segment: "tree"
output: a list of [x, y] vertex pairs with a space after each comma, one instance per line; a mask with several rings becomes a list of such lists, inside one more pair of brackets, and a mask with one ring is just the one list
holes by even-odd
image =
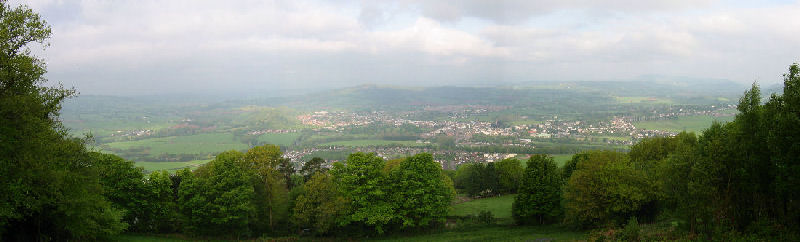
[[181, 182], [178, 199], [184, 219], [185, 228], [189, 233], [204, 235], [234, 235], [239, 236], [250, 235], [250, 226], [253, 221], [251, 216], [257, 211], [254, 201], [256, 195], [254, 190], [252, 173], [248, 172], [241, 163], [244, 155], [237, 151], [228, 151], [218, 154], [215, 159], [197, 169], [194, 174], [187, 170], [180, 172]]
[[515, 223], [520, 224], [544, 224], [553, 222], [560, 216], [561, 212], [560, 204], [561, 200], [561, 177], [558, 171], [558, 168], [551, 156], [545, 155], [534, 155], [528, 160], [523, 179], [520, 185], [519, 191], [512, 205], [512, 213]]
[[100, 182], [103, 188], [102, 194], [111, 202], [114, 208], [125, 211], [125, 215], [122, 220], [129, 225], [129, 230], [139, 232], [148, 232], [152, 218], [151, 217], [152, 205], [150, 199], [150, 191], [145, 183], [145, 179], [142, 168], [136, 167], [133, 162], [127, 161], [120, 157], [112, 154], [91, 153], [100, 176]]
[[485, 190], [485, 186], [483, 182], [482, 174], [485, 167], [482, 163], [470, 163], [459, 166], [456, 175], [455, 183], [457, 187], [462, 188], [466, 192], [468, 196], [475, 197], [480, 195]]
[[398, 217], [401, 222], [401, 228], [413, 228], [422, 227], [444, 223], [451, 202], [455, 194], [453, 187], [447, 181], [448, 177], [443, 174], [441, 167], [438, 163], [434, 161], [432, 155], [426, 153], [422, 153], [405, 159], [399, 164], [397, 168], [392, 170], [389, 176], [389, 181], [392, 200]]
[[282, 154], [279, 147], [274, 145], [265, 145], [251, 148], [244, 156], [244, 164], [246, 169], [254, 173], [254, 179], [255, 202], [258, 209], [256, 213], [258, 222], [254, 223], [254, 230], [258, 231], [273, 230], [278, 226], [288, 221], [289, 205], [288, 188], [287, 183], [290, 182], [281, 170], [282, 167], [286, 166], [287, 159], [281, 158]]
[[496, 169], [498, 181], [498, 193], [516, 193], [523, 176], [524, 170], [521, 165], [521, 163], [518, 159], [511, 158], [507, 159], [504, 159], [496, 163]]
[[358, 153], [349, 154], [345, 164], [335, 163], [331, 173], [338, 184], [339, 190], [346, 197], [350, 199], [350, 204], [348, 205], [349, 213], [342, 220], [340, 225], [356, 224], [372, 228], [379, 234], [383, 233], [386, 226], [390, 224], [392, 220], [396, 218], [396, 214], [389, 198], [388, 189], [385, 175], [382, 171], [384, 164], [384, 160], [373, 153], [368, 154]]
[[293, 211], [293, 215], [292, 220], [295, 225], [301, 228], [310, 228], [316, 234], [325, 234], [331, 231], [337, 225], [337, 221], [345, 214], [348, 203], [347, 199], [341, 195], [332, 176], [326, 173], [315, 173], [303, 186], [301, 194], [297, 197]]
[[176, 197], [172, 187], [173, 185], [173, 181], [170, 175], [166, 170], [150, 172], [147, 180], [149, 207], [150, 218], [148, 231], [160, 233], [168, 233], [177, 231], [178, 214], [177, 213], [177, 205], [175, 201]]
[[566, 162], [562, 168], [562, 179], [565, 185], [567, 181], [568, 181], [572, 174], [577, 168], [578, 163], [589, 160], [589, 152], [584, 152], [582, 153], [574, 154], [570, 160]]
[[41, 86], [47, 81], [44, 77], [46, 71], [44, 61], [31, 54], [30, 46], [37, 43], [46, 46], [46, 41], [51, 35], [51, 28], [38, 14], [24, 6], [12, 7], [5, 1], [0, 1], [0, 178], [0, 232], [0, 240], [88, 240], [121, 232], [127, 225], [121, 222], [123, 211], [114, 208], [101, 194], [100, 178], [85, 147], [86, 140], [70, 138], [66, 130], [57, 118], [62, 101], [73, 95], [75, 91], [58, 86], [54, 87]]
[[565, 186], [563, 195], [564, 201], [565, 219], [567, 223], [582, 227], [588, 227], [604, 225], [610, 223], [621, 224], [626, 221], [632, 216], [643, 217], [647, 216], [638, 216], [643, 209], [653, 205], [656, 198], [656, 186], [653, 181], [648, 180], [644, 172], [634, 168], [626, 154], [612, 151], [595, 151], [590, 153], [587, 161], [579, 162], [576, 169]]
[[323, 168], [323, 166], [325, 164], [325, 160], [319, 157], [314, 157], [308, 161], [304, 163], [300, 171], [301, 175], [303, 175], [304, 181], [308, 181], [313, 175], [319, 172], [323, 172], [327, 169]]

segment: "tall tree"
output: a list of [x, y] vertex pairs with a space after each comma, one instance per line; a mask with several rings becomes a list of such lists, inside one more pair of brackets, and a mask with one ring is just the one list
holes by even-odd
[[451, 202], [455, 193], [452, 185], [445, 181], [448, 179], [442, 172], [440, 164], [434, 161], [432, 155], [423, 153], [404, 159], [396, 168], [392, 170], [389, 176], [389, 181], [392, 200], [397, 214], [401, 222], [401, 228], [410, 228], [423, 227], [432, 225], [443, 224]]
[[498, 193], [516, 193], [519, 185], [522, 179], [524, 173], [524, 169], [522, 168], [520, 160], [512, 158], [504, 159], [496, 163], [496, 168], [498, 183]]
[[643, 171], [635, 169], [629, 160], [627, 154], [611, 151], [595, 151], [589, 154], [589, 160], [577, 163], [577, 168], [571, 176], [564, 189], [563, 197], [565, 202], [564, 209], [566, 222], [577, 226], [588, 227], [603, 225], [610, 223], [620, 224], [627, 221], [629, 217], [642, 215], [643, 209], [653, 205], [657, 194], [657, 189], [655, 183], [647, 178]]
[[345, 215], [348, 201], [340, 192], [337, 188], [333, 177], [327, 173], [315, 173], [308, 181], [303, 184], [302, 193], [297, 197], [293, 211], [292, 221], [297, 227], [310, 229], [316, 234], [326, 234], [336, 227], [339, 219]]
[[559, 173], [558, 168], [551, 156], [545, 155], [534, 155], [528, 160], [523, 179], [520, 185], [519, 191], [512, 205], [512, 213], [515, 223], [520, 224], [544, 224], [554, 222], [560, 216], [561, 210], [560, 206], [561, 196], [561, 183], [562, 179]]
[[319, 172], [324, 172], [325, 170], [326, 169], [322, 166], [325, 164], [325, 160], [319, 157], [314, 157], [308, 161], [304, 163], [300, 171], [301, 175], [303, 175], [304, 181], [306, 181], [310, 179], [313, 175]]
[[349, 154], [345, 164], [335, 163], [331, 173], [335, 178], [339, 186], [340, 192], [350, 199], [349, 212], [341, 222], [342, 225], [354, 224], [372, 228], [378, 233], [383, 233], [387, 227], [397, 216], [392, 203], [389, 198], [388, 187], [385, 176], [383, 172], [384, 160], [373, 153], [358, 153]]
[[33, 44], [47, 45], [46, 41], [51, 35], [51, 28], [38, 14], [24, 6], [11, 7], [6, 1], [0, 1], [0, 178], [0, 240], [52, 240], [91, 239], [125, 230], [126, 224], [120, 222], [123, 211], [111, 207], [109, 202], [101, 195], [102, 188], [99, 182], [99, 176], [92, 164], [92, 158], [86, 151], [84, 140], [69, 138], [66, 130], [57, 118], [63, 100], [73, 95], [76, 91], [60, 87], [44, 87], [45, 62], [31, 53], [30, 48]]

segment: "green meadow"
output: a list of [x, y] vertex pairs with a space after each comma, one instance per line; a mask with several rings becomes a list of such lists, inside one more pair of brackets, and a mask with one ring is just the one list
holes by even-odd
[[192, 169], [206, 163], [211, 160], [193, 160], [195, 161], [177, 162], [158, 162], [136, 161], [134, 165], [144, 168], [148, 172], [156, 171], [161, 170], [166, 170], [172, 173], [173, 172], [184, 168], [188, 168]]
[[125, 150], [133, 148], [145, 148], [150, 155], [167, 154], [207, 154], [216, 153], [229, 150], [243, 150], [248, 148], [248, 145], [234, 140], [233, 135], [226, 133], [206, 133], [187, 136], [174, 136], [158, 138], [153, 138], [135, 141], [115, 142], [105, 144], [111, 148]]
[[677, 132], [685, 131], [699, 133], [709, 127], [715, 120], [719, 122], [728, 122], [733, 120], [733, 116], [717, 117], [702, 115], [696, 116], [682, 116], [675, 119], [651, 121], [647, 121], [635, 122], [634, 125], [638, 128], [653, 130], [661, 130]]
[[352, 147], [369, 146], [396, 145], [411, 146], [424, 146], [427, 144], [421, 143], [416, 143], [416, 141], [397, 141], [389, 140], [367, 139], [357, 140], [338, 141], [323, 143], [322, 146], [348, 146]]

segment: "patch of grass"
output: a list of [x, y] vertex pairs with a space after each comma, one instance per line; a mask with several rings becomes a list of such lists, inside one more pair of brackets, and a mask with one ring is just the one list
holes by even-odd
[[502, 219], [511, 219], [511, 207], [515, 197], [516, 197], [515, 193], [510, 195], [506, 195], [495, 197], [477, 199], [470, 201], [454, 205], [448, 215], [453, 216], [457, 216], [478, 215], [480, 211], [486, 210], [492, 212], [495, 218]]
[[257, 140], [260, 142], [283, 146], [288, 146], [293, 144], [296, 139], [300, 136], [300, 133], [269, 133], [267, 134], [263, 134], [258, 136]]
[[728, 122], [733, 120], [733, 116], [723, 117], [717, 117], [702, 115], [696, 116], [682, 116], [675, 119], [652, 121], [635, 122], [634, 125], [638, 128], [652, 130], [661, 130], [677, 132], [685, 131], [699, 133], [711, 126], [714, 120], [721, 122]]
[[585, 232], [573, 231], [557, 226], [488, 226], [482, 227], [472, 228], [468, 230], [450, 230], [440, 231], [423, 234], [418, 234], [399, 236], [393, 236], [381, 238], [376, 238], [375, 241], [549, 241], [553, 240], [558, 241], [567, 241], [584, 240], [586, 236]]
[[205, 154], [216, 153], [231, 150], [243, 150], [248, 148], [248, 145], [234, 140], [233, 135], [228, 133], [207, 133], [187, 136], [174, 136], [158, 138], [153, 138], [134, 141], [116, 142], [105, 144], [112, 148], [125, 150], [133, 148], [137, 148], [141, 147], [145, 148], [150, 155], [167, 154]]
[[135, 165], [143, 168], [149, 172], [161, 170], [166, 170], [170, 172], [173, 172], [184, 168], [188, 168], [193, 169], [197, 167], [210, 161], [211, 160], [193, 160], [195, 161], [179, 162], [158, 162], [136, 161]]
[[324, 146], [349, 146], [351, 147], [368, 146], [394, 145], [392, 144], [407, 146], [423, 146], [428, 145], [423, 143], [416, 143], [416, 141], [400, 141], [384, 140], [368, 139], [363, 140], [358, 140], [338, 141], [330, 142], [322, 144]]
[[645, 97], [615, 97], [616, 101], [619, 103], [632, 104], [636, 103], [655, 104], [671, 104], [674, 102], [670, 99], [665, 98]]
[[573, 155], [571, 154], [552, 154], [554, 155], [550, 155], [554, 158], [554, 160], [557, 165], [557, 166], [562, 167], [565, 163], [571, 159]]

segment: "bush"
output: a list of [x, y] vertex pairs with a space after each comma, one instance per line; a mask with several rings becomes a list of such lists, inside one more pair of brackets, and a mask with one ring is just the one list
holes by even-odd
[[641, 229], [639, 225], [636, 217], [632, 217], [628, 222], [621, 232], [620, 236], [622, 240], [627, 241], [639, 241], [640, 239], [640, 231]]
[[492, 225], [495, 223], [495, 219], [493, 214], [492, 212], [487, 210], [480, 211], [477, 217], [477, 221], [485, 225]]

